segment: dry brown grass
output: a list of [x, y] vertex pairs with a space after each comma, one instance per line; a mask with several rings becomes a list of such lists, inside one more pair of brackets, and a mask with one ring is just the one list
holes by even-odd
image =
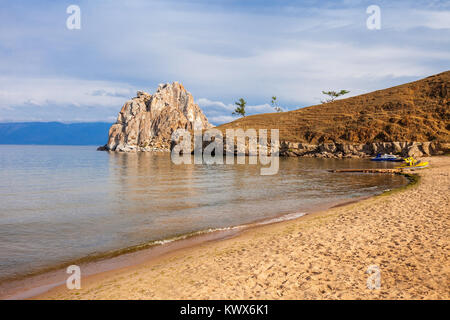
[[217, 127], [222, 130], [230, 128], [280, 129], [280, 139], [285, 141], [314, 143], [341, 142], [366, 143], [386, 141], [431, 141], [450, 142], [450, 70], [418, 81], [325, 104], [312, 106], [288, 112], [253, 115]]

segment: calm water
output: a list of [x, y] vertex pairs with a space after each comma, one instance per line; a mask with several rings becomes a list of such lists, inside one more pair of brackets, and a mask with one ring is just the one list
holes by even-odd
[[318, 205], [345, 199], [375, 194], [405, 184], [405, 179], [400, 176], [360, 174], [339, 174], [326, 172], [331, 168], [388, 167], [393, 165], [360, 160], [299, 159], [294, 158], [280, 159], [280, 169], [278, 174], [273, 176], [261, 176], [257, 165], [176, 165], [171, 162], [169, 154], [112, 154], [96, 151], [94, 147], [39, 146], [0, 146], [0, 279], [21, 276], [27, 273], [84, 257], [206, 229], [240, 225], [277, 216], [281, 213], [293, 213], [306, 211]]

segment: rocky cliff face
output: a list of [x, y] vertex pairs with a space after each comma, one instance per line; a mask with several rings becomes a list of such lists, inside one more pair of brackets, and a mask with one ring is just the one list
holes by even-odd
[[379, 142], [363, 144], [333, 143], [317, 144], [313, 144], [289, 142], [282, 142], [280, 148], [280, 155], [289, 156], [311, 157], [328, 158], [357, 158], [372, 157], [379, 153], [385, 154], [393, 154], [405, 157], [418, 157], [434, 155], [441, 155], [450, 151], [450, 144], [437, 142]]
[[[329, 158], [362, 158], [373, 157], [379, 153], [384, 154], [391, 154], [403, 157], [417, 157], [437, 155], [442, 155], [450, 152], [450, 143], [445, 143], [433, 141], [429, 142], [378, 142], [362, 144], [348, 143], [335, 143], [313, 144], [284, 141], [280, 141], [279, 152], [279, 156], [298, 157]], [[241, 150], [246, 155], [250, 155], [249, 148], [249, 141], [247, 140], [242, 144], [238, 144], [235, 140], [234, 147], [234, 153], [237, 154], [237, 150]], [[265, 145], [261, 146], [258, 141], [257, 146], [259, 151]], [[204, 148], [210, 143], [205, 141], [202, 148]]]
[[160, 85], [157, 90], [153, 95], [138, 90], [136, 97], [126, 102], [118, 115], [117, 122], [110, 127], [108, 143], [102, 148], [106, 150], [126, 152], [141, 151], [170, 150], [171, 134], [177, 129], [182, 128], [188, 130], [194, 130], [194, 123], [204, 129], [212, 127], [198, 105], [194, 103], [192, 95], [178, 82]]

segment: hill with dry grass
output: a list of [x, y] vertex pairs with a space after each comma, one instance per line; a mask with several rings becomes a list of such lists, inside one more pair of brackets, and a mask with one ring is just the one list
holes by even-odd
[[314, 144], [335, 143], [368, 143], [398, 141], [416, 141], [423, 142], [427, 141], [450, 142], [450, 70], [421, 80], [398, 86], [324, 104], [312, 106], [288, 112], [253, 115], [217, 127], [222, 130], [231, 128], [279, 129], [281, 141], [297, 142]]

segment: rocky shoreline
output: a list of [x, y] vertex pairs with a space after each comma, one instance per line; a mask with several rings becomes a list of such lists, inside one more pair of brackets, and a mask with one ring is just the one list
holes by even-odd
[[[433, 80], [426, 78], [423, 86], [428, 100], [420, 102], [422, 107], [414, 111], [426, 120], [422, 123], [415, 123], [407, 135], [391, 135], [386, 133], [403, 132], [405, 123], [412, 111], [401, 104], [386, 109], [376, 104], [372, 104], [372, 112], [388, 115], [388, 111], [392, 113], [389, 119], [378, 120], [387, 125], [374, 131], [372, 127], [366, 127], [359, 125], [366, 123], [364, 116], [368, 109], [366, 95], [339, 102], [349, 104], [342, 106], [329, 104], [316, 106], [290, 112], [246, 117], [215, 128], [221, 131], [224, 139], [229, 128], [236, 132], [239, 128], [251, 142], [237, 139], [234, 143], [234, 153], [249, 155], [249, 143], [253, 147], [259, 143], [258, 137], [252, 137], [249, 131], [279, 129], [279, 155], [293, 157], [344, 158], [361, 158], [372, 157], [380, 153], [398, 155], [404, 157], [418, 157], [444, 154], [450, 151], [450, 144], [448, 138], [448, 126], [442, 127], [449, 114], [441, 107], [449, 103], [441, 99], [447, 97], [447, 84], [440, 86], [442, 92], [438, 96], [432, 91], [431, 96], [425, 89], [436, 84], [425, 82]], [[159, 84], [157, 91], [152, 94], [139, 90], [135, 97], [125, 102], [118, 115], [116, 123], [111, 126], [106, 144], [97, 149], [101, 151], [130, 152], [166, 152], [172, 150], [177, 144], [186, 142], [172, 141], [172, 134], [179, 129], [183, 129], [191, 133], [196, 130], [206, 130], [213, 127], [191, 95], [180, 82]], [[329, 114], [345, 114], [349, 108], [355, 109], [354, 113], [361, 109], [354, 106], [365, 105], [365, 109], [359, 112], [360, 116], [356, 122], [338, 123], [339, 118], [328, 120], [326, 127], [321, 119], [314, 110]], [[399, 115], [406, 121], [394, 126]], [[185, 152], [193, 151], [193, 144], [191, 139], [191, 145], [186, 147]], [[334, 130], [334, 126], [346, 128], [344, 132]], [[203, 141], [203, 149], [212, 142]], [[383, 90], [392, 95], [393, 88]], [[369, 94], [377, 96], [380, 92]], [[304, 126], [298, 127], [305, 120]], [[297, 117], [300, 112], [303, 117]], [[289, 130], [296, 132], [292, 135]], [[323, 129], [317, 131], [318, 126]]]
[[286, 156], [332, 158], [359, 158], [372, 157], [379, 153], [393, 154], [405, 157], [418, 157], [436, 155], [441, 155], [449, 152], [450, 144], [446, 143], [432, 142], [379, 142], [362, 144], [340, 143], [326, 143], [317, 145], [313, 144], [288, 142], [282, 142], [280, 146], [280, 155]]
[[[379, 142], [362, 144], [340, 143], [335, 143], [313, 144], [283, 141], [280, 144], [280, 148], [279, 152], [280, 156], [293, 157], [337, 158], [362, 158], [373, 157], [379, 153], [384, 154], [391, 154], [406, 157], [416, 157], [441, 155], [450, 152], [450, 143], [430, 142]], [[165, 148], [150, 146], [143, 148], [138, 147], [116, 150], [122, 152], [170, 152], [171, 148]], [[110, 151], [106, 145], [98, 148], [99, 151]], [[248, 155], [248, 145], [244, 146], [239, 146], [245, 150], [245, 154]], [[239, 150], [237, 145], [235, 145], [235, 150]], [[205, 143], [204, 148], [209, 144]]]

